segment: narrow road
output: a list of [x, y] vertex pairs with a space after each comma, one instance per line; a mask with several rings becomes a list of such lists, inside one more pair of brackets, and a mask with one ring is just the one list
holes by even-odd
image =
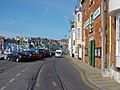
[[55, 57], [46, 59], [46, 63], [45, 61], [43, 68], [42, 66], [41, 71], [39, 74], [39, 78], [37, 78], [36, 87], [35, 85], [35, 90], [93, 90], [85, 84], [82, 80], [80, 74], [73, 66], [66, 58], [53, 58]]
[[0, 63], [0, 90], [93, 90], [89, 87], [82, 81], [81, 76], [78, 70], [76, 70], [72, 64], [65, 58], [57, 58], [51, 57], [53, 58], [45, 58], [45, 59], [32, 62], [14, 62], [5, 60], [1, 60]]

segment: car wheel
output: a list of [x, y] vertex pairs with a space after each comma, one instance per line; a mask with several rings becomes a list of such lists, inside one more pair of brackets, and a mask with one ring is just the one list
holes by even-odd
[[16, 62], [19, 62], [19, 59], [17, 57]]

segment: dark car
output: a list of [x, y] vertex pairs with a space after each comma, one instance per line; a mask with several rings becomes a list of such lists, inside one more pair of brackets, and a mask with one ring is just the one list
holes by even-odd
[[36, 60], [36, 55], [35, 51], [26, 51], [24, 52], [27, 56], [29, 58], [27, 59], [32, 61]]
[[7, 56], [7, 58], [9, 61], [13, 60], [17, 62], [21, 61], [25, 61], [27, 59], [26, 55], [21, 52], [14, 52], [10, 54]]
[[37, 53], [41, 54], [42, 58], [46, 56], [45, 51], [45, 49], [36, 48], [32, 48], [31, 51], [33, 51]]

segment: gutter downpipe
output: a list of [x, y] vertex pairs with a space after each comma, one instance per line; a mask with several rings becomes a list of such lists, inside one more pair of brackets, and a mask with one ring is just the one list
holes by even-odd
[[112, 58], [111, 60], [112, 52], [112, 48], [111, 50], [112, 46], [112, 24], [111, 20], [112, 20], [111, 16], [109, 16], [110, 26], [109, 30], [110, 28], [109, 33], [110, 38], [108, 39], [110, 39], [109, 46], [109, 66], [113, 65], [112, 64], [112, 60], [111, 62]]
[[106, 23], [104, 17], [104, 0], [102, 0], [101, 7], [101, 18], [102, 24], [101, 22], [102, 28], [102, 55], [101, 68], [102, 72], [106, 71], [105, 70], [105, 62], [106, 64], [105, 57], [105, 39], [106, 41], [105, 34], [105, 25]]

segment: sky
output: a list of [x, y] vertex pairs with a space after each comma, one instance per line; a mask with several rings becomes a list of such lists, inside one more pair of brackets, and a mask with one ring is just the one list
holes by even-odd
[[73, 18], [73, 14], [74, 8], [77, 3], [78, 0], [0, 0], [0, 36], [9, 37], [14, 37], [20, 35], [20, 36], [35, 37], [44, 37], [54, 39], [61, 39], [65, 38], [65, 35], [67, 35], [69, 31], [70, 27], [70, 24], [67, 22], [66, 17], [67, 17], [72, 20]]

